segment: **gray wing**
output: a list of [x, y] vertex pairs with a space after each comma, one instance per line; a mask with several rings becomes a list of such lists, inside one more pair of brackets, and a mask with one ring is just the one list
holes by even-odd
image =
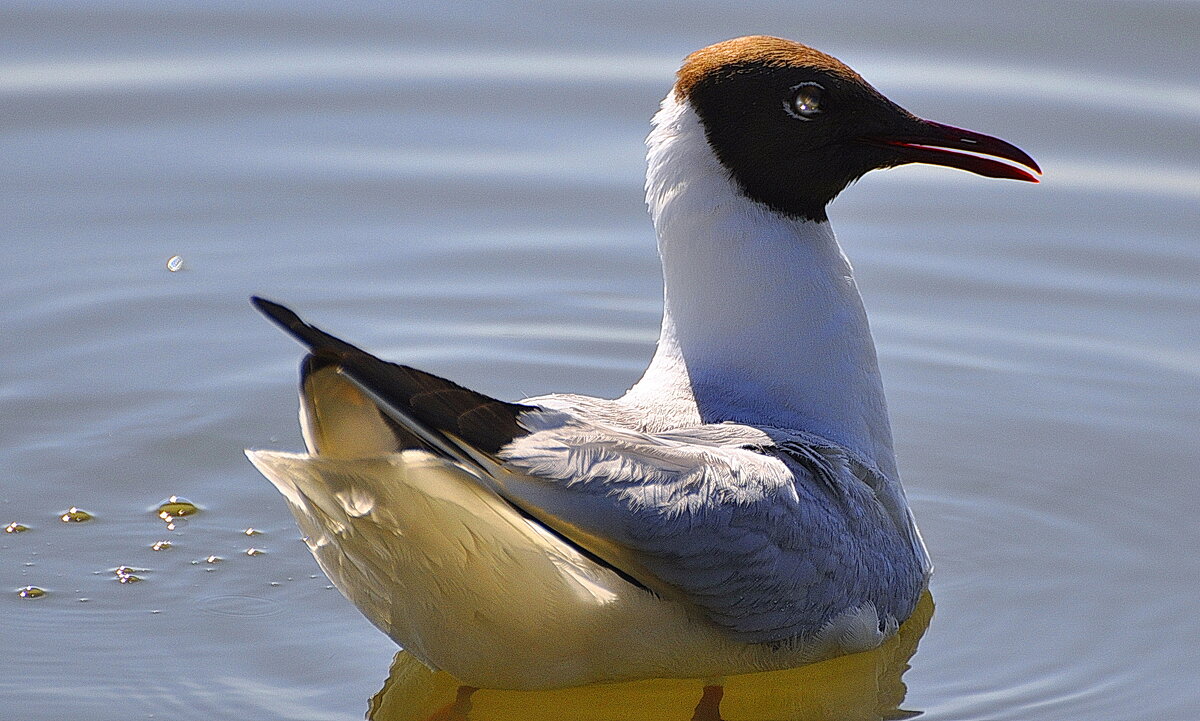
[[720, 424], [649, 435], [585, 422], [562, 413], [544, 412], [522, 416], [522, 424], [534, 431], [499, 451], [509, 473], [498, 477], [500, 492], [558, 531], [661, 594], [679, 599], [742, 642], [759, 643], [813, 637], [840, 615], [872, 605], [883, 626], [908, 617], [925, 580], [908, 535], [882, 505], [871, 487], [854, 476], [846, 458], [830, 450], [797, 443], [777, 444], [764, 433], [751, 427]]

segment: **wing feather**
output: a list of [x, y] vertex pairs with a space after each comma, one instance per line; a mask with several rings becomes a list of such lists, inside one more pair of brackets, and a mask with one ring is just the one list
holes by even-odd
[[692, 433], [648, 434], [591, 424], [562, 413], [544, 412], [522, 419], [534, 431], [499, 451], [509, 473], [497, 476], [499, 491], [580, 545], [602, 542], [594, 552], [660, 593], [681, 600], [739, 640], [757, 644], [815, 637], [836, 618], [869, 606], [879, 613], [880, 625], [907, 617], [924, 581], [920, 565], [902, 529], [898, 529], [870, 486], [854, 478], [847, 462], [810, 446], [801, 454], [775, 443], [760, 430], [700, 427]]

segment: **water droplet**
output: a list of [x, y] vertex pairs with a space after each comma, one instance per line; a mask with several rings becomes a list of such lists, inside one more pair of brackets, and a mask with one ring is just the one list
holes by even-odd
[[144, 572], [146, 569], [137, 569], [123, 565], [114, 569], [115, 576], [119, 582], [124, 584], [140, 582], [143, 579], [134, 572]]
[[6, 533], [20, 533], [29, 530], [29, 527], [17, 522], [13, 522], [9, 524], [4, 529]]
[[190, 515], [201, 509], [184, 497], [173, 495], [159, 504], [159, 511], [165, 511], [175, 516], [185, 516]]
[[73, 506], [67, 511], [62, 513], [59, 517], [61, 521], [69, 523], [78, 522], [84, 522], [94, 519], [93, 514]]
[[263, 555], [266, 553], [264, 550], [251, 547], [244, 550], [247, 556], [256, 556]]
[[165, 540], [160, 540], [151, 545], [151, 549], [155, 551], [160, 551], [167, 550], [172, 548], [172, 542]]
[[182, 269], [184, 264], [183, 259], [180, 255], [175, 255], [168, 259], [166, 266], [170, 272], [176, 272]]
[[177, 520], [194, 514], [200, 511], [199, 507], [185, 498], [173, 495], [158, 504], [155, 510], [159, 518], [168, 524], [170, 529], [174, 531], [173, 523]]
[[72, 506], [66, 511], [60, 514], [60, 520], [69, 523], [91, 521], [94, 517], [92, 514], [78, 507]]
[[30, 585], [18, 589], [18, 595], [22, 598], [40, 598], [46, 596], [46, 591], [38, 587]]

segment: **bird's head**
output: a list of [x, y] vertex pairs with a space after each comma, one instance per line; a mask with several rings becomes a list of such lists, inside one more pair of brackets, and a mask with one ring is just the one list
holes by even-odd
[[767, 36], [748, 36], [719, 43], [690, 54], [679, 71], [674, 93], [677, 102], [688, 103], [700, 119], [713, 152], [748, 197], [786, 215], [813, 220], [825, 220], [825, 206], [848, 185], [871, 170], [911, 163], [925, 163], [962, 169], [985, 176], [1038, 182], [1035, 176], [1016, 165], [1041, 173], [1035, 161], [1014, 145], [990, 136], [921, 119], [887, 99], [850, 68], [835, 58], [795, 42]]

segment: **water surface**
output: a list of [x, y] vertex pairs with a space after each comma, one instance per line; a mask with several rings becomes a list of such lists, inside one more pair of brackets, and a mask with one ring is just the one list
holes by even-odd
[[[0, 13], [0, 183], [4, 221], [0, 275], [0, 525], [20, 521], [30, 531], [0, 535], [0, 701], [7, 717], [360, 719], [390, 675], [395, 648], [321, 577], [277, 493], [243, 460], [242, 447], [298, 448], [294, 383], [299, 350], [248, 308], [250, 293], [276, 298], [370, 349], [504, 398], [567, 390], [613, 396], [630, 386], [650, 357], [660, 314], [659, 270], [641, 197], [642, 137], [680, 59], [692, 49], [734, 35], [763, 31], [805, 41], [845, 59], [894, 100], [926, 117], [1003, 136], [1031, 152], [1048, 172], [1041, 186], [990, 181], [943, 169], [910, 167], [868, 176], [831, 207], [832, 220], [857, 270], [876, 333], [906, 487], [937, 568], [931, 587], [938, 609], [889, 702], [935, 719], [1198, 718], [1195, 596], [1200, 580], [1197, 420], [1200, 416], [1200, 143], [1200, 67], [1195, 54], [1200, 8], [1196, 3], [910, 3], [902, 13], [879, 4], [742, 3], [478, 4], [381, 10], [351, 3], [1, 3]], [[169, 531], [153, 509], [174, 493], [203, 507]], [[833, 705], [827, 717], [871, 718], [879, 709]], [[57, 516], [73, 505], [94, 513], [94, 521], [66, 525]], [[116, 567], [137, 568], [141, 583], [118, 583]], [[39, 600], [17, 597], [26, 584], [48, 590]], [[628, 708], [653, 708], [637, 690]]]

